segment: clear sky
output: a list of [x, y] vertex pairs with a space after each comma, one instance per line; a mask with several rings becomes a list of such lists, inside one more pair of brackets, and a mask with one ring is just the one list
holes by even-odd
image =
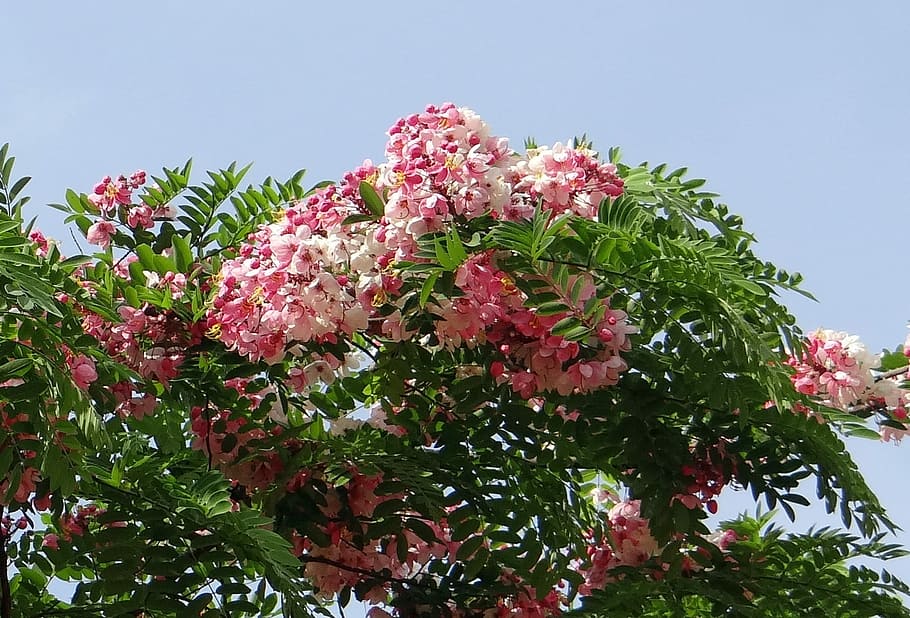
[[[10, 140], [20, 173], [33, 175], [31, 213], [46, 233], [64, 240], [70, 235], [45, 203], [62, 201], [65, 187], [86, 191], [103, 175], [176, 165], [192, 155], [198, 169], [254, 161], [254, 177], [286, 177], [303, 166], [312, 182], [334, 177], [366, 158], [381, 158], [386, 128], [397, 118], [433, 102], [450, 101], [473, 108], [518, 148], [528, 135], [543, 144], [585, 133], [603, 150], [620, 144], [629, 162], [666, 162], [705, 178], [759, 238], [758, 253], [785, 268], [802, 272], [818, 303], [788, 298], [806, 331], [821, 326], [856, 332], [875, 350], [904, 341], [910, 305], [906, 271], [908, 190], [904, 185], [910, 165], [910, 5], [905, 2], [630, 2], [306, 2], [170, 1], [153, 2], [8, 2], [0, 15], [0, 143]], [[910, 448], [863, 442], [853, 447], [862, 468], [897, 522], [910, 530], [910, 507], [903, 468], [910, 459]], [[820, 521], [815, 509], [803, 512], [802, 525]], [[910, 580], [910, 560], [892, 568]], [[727, 504], [734, 512], [747, 504], [737, 498]]]

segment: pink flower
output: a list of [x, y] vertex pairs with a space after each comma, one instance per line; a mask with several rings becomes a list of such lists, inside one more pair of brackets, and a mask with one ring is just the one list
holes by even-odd
[[137, 228], [148, 229], [154, 226], [153, 215], [152, 209], [146, 205], [132, 206], [128, 212], [127, 223], [132, 228]]
[[89, 385], [99, 378], [94, 363], [90, 358], [80, 354], [67, 360], [72, 373], [72, 378], [75, 384], [83, 390], [87, 390]]
[[113, 223], [107, 220], [99, 220], [88, 228], [86, 235], [87, 242], [98, 245], [102, 248], [107, 248], [110, 244], [112, 236], [116, 229]]
[[20, 479], [20, 483], [14, 495], [14, 501], [22, 503], [27, 502], [28, 496], [36, 490], [37, 484], [41, 478], [39, 470], [26, 465]]
[[51, 533], [45, 535], [42, 541], [42, 547], [46, 547], [55, 550], [59, 549], [59, 540], [58, 535]]
[[33, 505], [35, 509], [39, 511], [43, 511], [50, 510], [51, 506], [51, 495], [52, 494], [48, 493], [40, 497], [36, 496], [33, 500]]
[[129, 181], [129, 186], [133, 189], [135, 189], [144, 184], [145, 185], [147, 173], [143, 170], [137, 170], [130, 176]]
[[29, 238], [36, 246], [36, 251], [39, 256], [47, 256], [49, 249], [49, 242], [42, 232], [38, 230], [34, 230], [29, 234]]
[[105, 176], [101, 182], [97, 183], [93, 189], [93, 193], [87, 197], [89, 201], [104, 213], [110, 213], [114, 211], [118, 205], [129, 205], [131, 202], [131, 192], [134, 187], [128, 179], [122, 175], [115, 180], [109, 176]]

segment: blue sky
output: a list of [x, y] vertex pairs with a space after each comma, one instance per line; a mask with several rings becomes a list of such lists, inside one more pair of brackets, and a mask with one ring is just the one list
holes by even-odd
[[[603, 150], [620, 144], [629, 162], [666, 162], [705, 178], [759, 238], [758, 253], [785, 268], [802, 272], [818, 303], [788, 297], [805, 330], [821, 326], [857, 332], [875, 350], [903, 342], [910, 313], [906, 273], [908, 191], [904, 185], [910, 163], [910, 6], [902, 2], [766, 2], [749, 5], [725, 2], [578, 2], [344, 3], [201, 1], [188, 2], [12, 3], [4, 8], [0, 84], [0, 143], [10, 140], [20, 173], [33, 175], [31, 211], [47, 234], [66, 240], [69, 235], [54, 212], [39, 205], [62, 201], [65, 187], [86, 191], [103, 175], [175, 165], [193, 156], [198, 170], [252, 160], [254, 177], [285, 177], [303, 166], [312, 182], [334, 177], [368, 157], [381, 158], [385, 130], [396, 118], [433, 102], [450, 101], [473, 108], [518, 148], [528, 135], [543, 144], [585, 133]], [[853, 447], [858, 461], [897, 523], [910, 530], [910, 503], [901, 479], [910, 449], [864, 442]], [[813, 508], [800, 522], [821, 521]], [[910, 563], [893, 568], [910, 579]]]

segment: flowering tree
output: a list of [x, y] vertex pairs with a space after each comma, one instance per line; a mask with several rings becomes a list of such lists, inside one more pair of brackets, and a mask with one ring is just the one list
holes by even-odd
[[[302, 175], [242, 188], [247, 168], [229, 167], [191, 185], [190, 166], [102, 179], [87, 195], [68, 190], [61, 210], [99, 253], [63, 259], [58, 247], [22, 221], [24, 179], [12, 182], [12, 158], [0, 155], [0, 342], [5, 352], [0, 365], [0, 503], [0, 616], [306, 616], [355, 597], [374, 605], [373, 616], [549, 616], [569, 612], [608, 616], [802, 615], [808, 608], [838, 616], [904, 615], [902, 582], [855, 559], [903, 556], [883, 535], [894, 527], [857, 470], [839, 436], [872, 433], [867, 420], [875, 416], [886, 439], [899, 439], [905, 429], [904, 354], [873, 357], [855, 338], [825, 330], [804, 338], [777, 294], [798, 288], [801, 279], [756, 258], [741, 220], [680, 170], [625, 165], [615, 149], [603, 161], [585, 140], [516, 152], [472, 111], [446, 104], [400, 119], [389, 131], [385, 162], [365, 162], [336, 182], [304, 189]], [[786, 534], [769, 524], [770, 516], [741, 517], [712, 530], [705, 524], [729, 484], [794, 517], [802, 479], [815, 477], [818, 498], [852, 530]]]

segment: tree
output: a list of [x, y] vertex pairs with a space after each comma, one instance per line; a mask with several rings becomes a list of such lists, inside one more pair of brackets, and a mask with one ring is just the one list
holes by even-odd
[[[841, 333], [817, 332], [806, 341], [777, 294], [799, 288], [800, 278], [757, 258], [742, 221], [681, 170], [625, 165], [616, 149], [602, 162], [585, 139], [515, 153], [472, 111], [446, 104], [400, 119], [390, 130], [384, 163], [366, 161], [339, 181], [304, 189], [303, 175], [241, 187], [248, 168], [232, 165], [192, 185], [190, 162], [147, 180], [145, 172], [105, 178], [86, 195], [70, 190], [59, 208], [100, 252], [68, 258], [22, 219], [24, 179], [13, 183], [6, 148], [0, 157], [0, 266], [4, 360], [0, 368], [2, 501], [6, 510], [0, 555], [0, 616], [305, 616], [356, 596], [399, 616], [548, 616], [571, 611], [600, 616], [802, 615], [809, 608], [837, 616], [910, 615], [901, 603], [905, 584], [854, 559], [899, 557], [905, 551], [884, 539], [893, 526], [851, 459], [838, 435], [870, 433], [866, 419], [874, 414], [894, 436], [903, 429], [905, 357], [895, 352], [880, 361]], [[819, 498], [853, 530], [786, 534], [770, 525], [770, 516], [741, 517], [712, 532], [704, 523], [725, 486], [735, 484], [790, 516], [810, 501], [795, 490], [808, 476], [816, 479]], [[58, 599], [48, 586], [52, 578], [76, 584], [72, 599]]]

